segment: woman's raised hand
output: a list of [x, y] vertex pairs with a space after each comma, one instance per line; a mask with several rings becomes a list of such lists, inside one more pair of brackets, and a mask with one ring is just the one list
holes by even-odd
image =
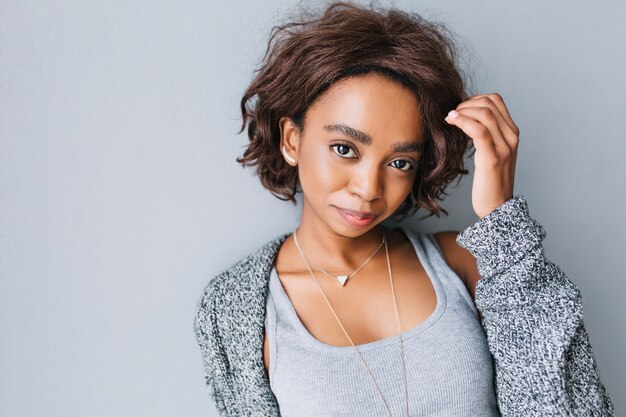
[[513, 121], [501, 96], [497, 93], [473, 95], [453, 109], [445, 119], [448, 123], [456, 126], [464, 131], [472, 140], [476, 149], [474, 156], [474, 175], [472, 189], [472, 207], [480, 219], [487, 215], [513, 196], [515, 166], [519, 137], [519, 129]]

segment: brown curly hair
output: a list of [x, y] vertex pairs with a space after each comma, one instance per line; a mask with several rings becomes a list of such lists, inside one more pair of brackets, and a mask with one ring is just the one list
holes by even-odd
[[257, 166], [257, 172], [262, 184], [278, 198], [296, 204], [295, 194], [300, 191], [297, 169], [286, 163], [279, 149], [280, 141], [279, 117], [284, 116], [291, 118], [299, 129], [303, 130], [306, 111], [317, 98], [335, 82], [344, 77], [353, 76], [373, 71], [382, 74], [408, 88], [416, 94], [423, 123], [423, 152], [412, 191], [393, 215], [411, 216], [421, 207], [431, 212], [426, 217], [449, 213], [436, 202], [447, 194], [444, 189], [458, 176], [470, 173], [464, 167], [465, 152], [473, 148], [472, 141], [459, 129], [444, 122], [446, 114], [467, 98], [464, 79], [458, 65], [458, 51], [453, 40], [454, 34], [443, 25], [429, 21], [417, 14], [394, 9], [381, 9], [371, 5], [367, 8], [350, 2], [332, 2], [320, 16], [303, 9], [294, 21], [272, 28], [267, 49], [255, 77], [246, 90], [240, 103], [243, 122], [239, 134], [248, 126], [249, 143], [243, 155], [235, 160], [244, 166]]

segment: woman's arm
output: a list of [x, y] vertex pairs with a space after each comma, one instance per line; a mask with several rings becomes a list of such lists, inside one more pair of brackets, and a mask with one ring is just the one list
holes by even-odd
[[530, 217], [527, 203], [523, 196], [515, 196], [459, 234], [456, 239], [457, 243], [468, 250], [476, 259], [476, 273], [480, 276], [475, 289], [475, 303], [482, 315], [482, 322], [495, 363], [497, 395], [502, 416], [613, 416], [613, 406], [600, 379], [583, 321], [582, 300], [579, 291], [558, 266], [546, 259], [543, 252], [542, 241], [546, 235], [543, 227]]
[[211, 398], [220, 416], [228, 417], [234, 415], [231, 408], [233, 403], [228, 374], [224, 360], [225, 355], [220, 346], [215, 314], [216, 308], [216, 286], [221, 275], [219, 275], [210, 280], [203, 290], [202, 295], [197, 303], [193, 326], [197, 342], [201, 351], [204, 368], [205, 383]]

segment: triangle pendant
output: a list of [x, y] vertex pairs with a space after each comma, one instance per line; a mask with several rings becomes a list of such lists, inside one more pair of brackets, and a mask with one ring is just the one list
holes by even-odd
[[340, 276], [336, 276], [336, 278], [342, 286], [342, 287], [345, 286], [345, 282], [347, 281], [348, 277], [347, 275], [338, 275]]

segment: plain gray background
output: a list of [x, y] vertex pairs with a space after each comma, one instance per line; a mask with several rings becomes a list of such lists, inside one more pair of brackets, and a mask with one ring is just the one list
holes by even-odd
[[[210, 277], [278, 234], [296, 228], [300, 209], [277, 199], [262, 188], [252, 169], [243, 170], [235, 161], [248, 139], [239, 134], [239, 100], [265, 50], [269, 30], [297, 3], [293, 1], [235, 2], [185, 1], [33, 1], [1, 1], [0, 8], [0, 416], [217, 416], [204, 385], [201, 357], [191, 329], [196, 302]], [[428, 1], [398, 1], [394, 5], [448, 23], [471, 49], [475, 92], [501, 92], [521, 132], [514, 193], [526, 196], [532, 215], [546, 228], [545, 253], [581, 288], [585, 303], [585, 319], [602, 378], [620, 414], [626, 412], [625, 291], [626, 206], [623, 121], [626, 65], [624, 3], [571, 1]], [[450, 217], [412, 223], [421, 230], [464, 229], [477, 220], [470, 205], [471, 177], [467, 177], [445, 202]]]

